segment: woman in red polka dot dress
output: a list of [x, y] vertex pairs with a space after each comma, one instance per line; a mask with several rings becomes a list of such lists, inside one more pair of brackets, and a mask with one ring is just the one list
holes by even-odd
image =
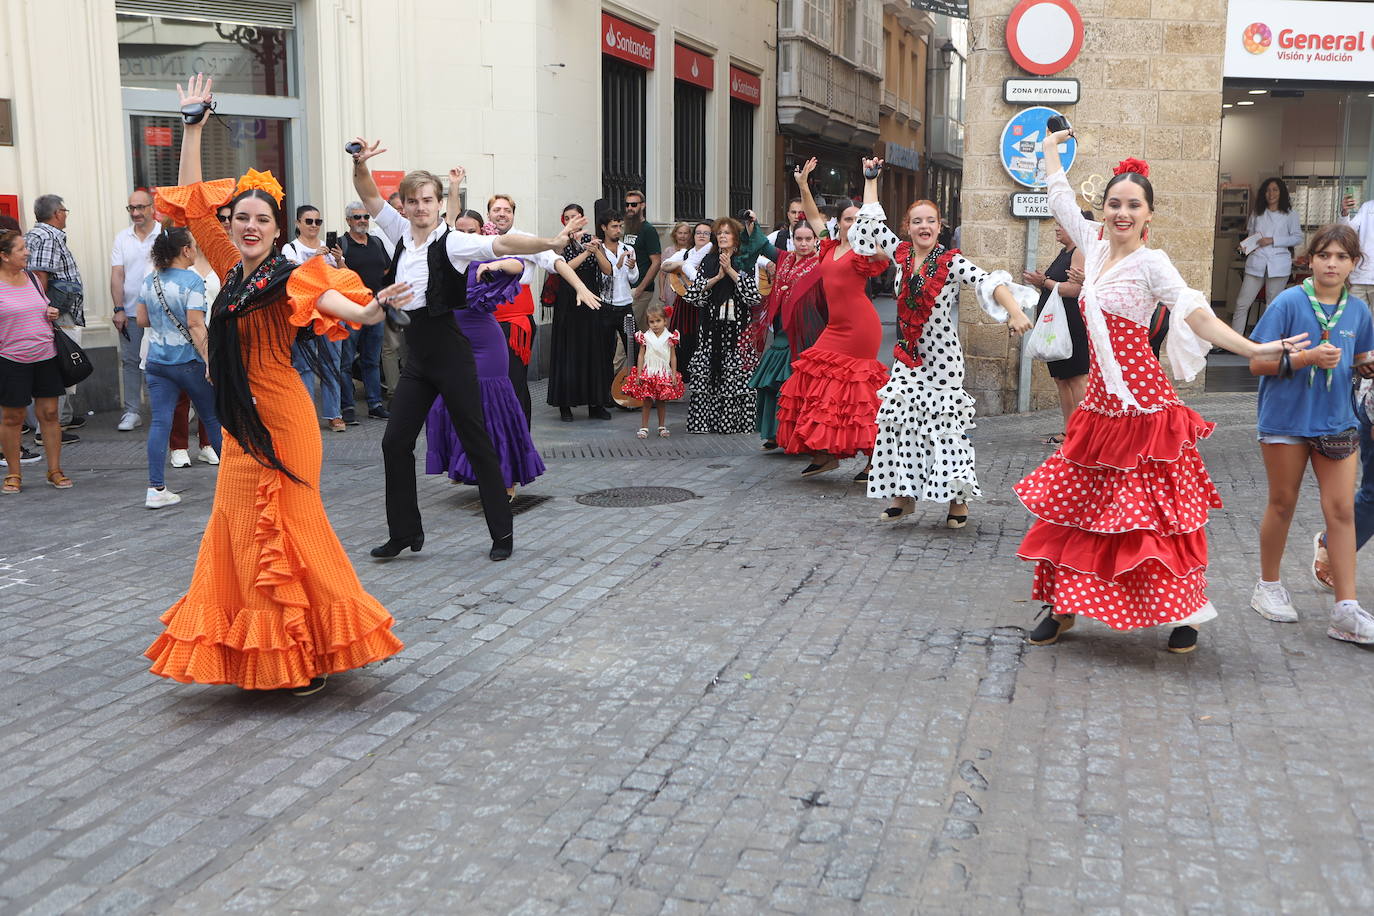
[[1131, 158], [1121, 162], [1104, 193], [1104, 224], [1100, 229], [1082, 217], [1060, 165], [1058, 150], [1072, 133], [1063, 131], [1046, 136], [1044, 146], [1052, 213], [1086, 255], [1085, 280], [1080, 298], [1090, 341], [1091, 365], [1086, 396], [1070, 418], [1062, 447], [1014, 488], [1035, 519], [1017, 555], [1036, 564], [1031, 597], [1045, 603], [1045, 616], [1029, 637], [1034, 646], [1055, 643], [1080, 615], [1095, 618], [1118, 631], [1163, 625], [1171, 627], [1168, 650], [1181, 654], [1197, 647], [1197, 625], [1217, 615], [1205, 594], [1207, 558], [1205, 526], [1209, 511], [1223, 505], [1195, 446], [1215, 428], [1180, 401], [1149, 346], [1149, 322], [1157, 301], [1172, 311], [1166, 349], [1176, 375], [1191, 380], [1204, 365], [1210, 343], [1247, 357], [1279, 354], [1284, 346], [1305, 347], [1306, 334], [1261, 345], [1247, 340], [1215, 316], [1203, 294], [1187, 287], [1165, 253], [1145, 246], [1155, 206], [1146, 163]]

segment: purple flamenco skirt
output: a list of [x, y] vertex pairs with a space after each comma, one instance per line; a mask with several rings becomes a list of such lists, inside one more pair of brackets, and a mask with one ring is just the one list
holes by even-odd
[[[487, 431], [499, 458], [506, 487], [527, 485], [545, 472], [545, 466], [531, 439], [525, 415], [508, 377], [479, 379], [482, 407]], [[427, 453], [426, 458], [426, 474], [447, 474], [452, 480], [476, 485], [476, 476], [455, 431], [442, 398], [436, 398], [426, 420]]]
[[[486, 429], [500, 461], [506, 488], [529, 484], [546, 470], [532, 440], [527, 419], [508, 374], [509, 356], [505, 337], [493, 316], [487, 311], [471, 308], [455, 312], [455, 320], [472, 345]], [[441, 396], [436, 399], [429, 412], [426, 423], [427, 452], [426, 474], [447, 473], [452, 480], [476, 485], [475, 474], [454, 429]]]

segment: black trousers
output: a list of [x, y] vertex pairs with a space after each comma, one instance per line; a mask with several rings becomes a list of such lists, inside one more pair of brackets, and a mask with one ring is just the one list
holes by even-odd
[[[528, 366], [507, 343], [508, 367], [508, 374], [527, 420], [527, 428], [532, 424], [532, 403], [528, 385]], [[532, 315], [530, 321], [530, 345], [531, 359], [535, 359], [534, 343], [539, 325]], [[503, 335], [508, 341], [511, 328], [510, 322], [499, 322]]]
[[430, 316], [423, 308], [410, 311], [411, 323], [406, 330], [407, 357], [390, 408], [391, 413], [382, 440], [385, 477], [387, 522], [391, 538], [410, 538], [424, 531], [417, 500], [415, 445], [436, 397], [442, 395], [460, 443], [477, 475], [479, 493], [489, 532], [493, 540], [512, 534], [512, 516], [499, 460], [486, 429], [471, 343], [460, 330], [450, 312]]

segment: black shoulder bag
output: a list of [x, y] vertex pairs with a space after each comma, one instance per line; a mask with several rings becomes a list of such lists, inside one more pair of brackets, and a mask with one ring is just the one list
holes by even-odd
[[[84, 350], [58, 326], [54, 324], [54, 342], [60, 377], [65, 387], [70, 388], [87, 379], [94, 371], [93, 365]], [[31, 272], [26, 272], [35, 288], [47, 302], [47, 297]]]

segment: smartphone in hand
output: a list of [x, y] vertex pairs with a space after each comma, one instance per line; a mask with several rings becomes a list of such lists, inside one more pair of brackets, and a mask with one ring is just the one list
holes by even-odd
[[327, 248], [332, 249], [338, 246], [338, 231], [330, 231], [326, 233], [325, 242]]

